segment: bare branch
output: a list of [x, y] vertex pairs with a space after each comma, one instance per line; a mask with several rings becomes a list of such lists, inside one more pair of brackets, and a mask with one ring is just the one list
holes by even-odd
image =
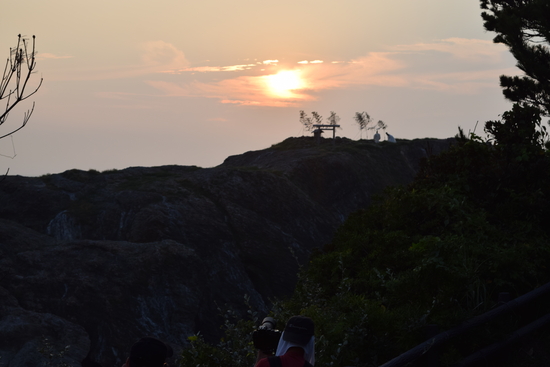
[[[0, 125], [6, 121], [9, 114], [20, 102], [25, 100], [35, 94], [42, 85], [43, 79], [41, 78], [37, 87], [27, 94], [26, 91], [30, 78], [36, 67], [35, 37], [33, 37], [32, 49], [29, 50], [28, 41], [19, 34], [16, 48], [11, 48], [9, 58], [7, 59], [0, 85], [0, 100], [6, 99], [6, 106], [4, 110], [0, 115]], [[26, 112], [23, 121], [22, 128], [28, 121], [32, 110]], [[12, 133], [4, 135], [0, 139], [11, 134]]]
[[[5, 106], [4, 111], [0, 113], [0, 126], [6, 122], [11, 111], [21, 102], [31, 97], [39, 90], [42, 85], [43, 80], [41, 77], [37, 86], [28, 93], [27, 90], [31, 76], [34, 72], [36, 67], [36, 51], [35, 36], [32, 37], [32, 44], [29, 44], [29, 40], [19, 34], [17, 44], [15, 48], [10, 48], [10, 53], [5, 65], [0, 83], [0, 100], [5, 100]], [[33, 101], [32, 108], [24, 112], [22, 123], [11, 131], [0, 135], [0, 139], [10, 136], [25, 127], [34, 111], [35, 105]]]

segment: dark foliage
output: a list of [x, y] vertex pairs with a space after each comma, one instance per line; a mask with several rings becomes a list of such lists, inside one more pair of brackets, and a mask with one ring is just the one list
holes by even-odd
[[546, 0], [481, 0], [481, 8], [485, 10], [482, 14], [486, 30], [497, 32], [493, 42], [506, 44], [517, 61], [517, 66], [526, 74], [523, 76], [501, 76], [500, 80], [505, 97], [515, 102], [523, 102], [538, 108], [546, 115], [550, 115], [550, 51], [549, 47], [550, 33], [550, 3]]

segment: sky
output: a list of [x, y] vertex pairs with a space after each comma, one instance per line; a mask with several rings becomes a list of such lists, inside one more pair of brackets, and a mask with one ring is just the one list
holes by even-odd
[[289, 137], [308, 135], [299, 120], [300, 109], [311, 115], [314, 110], [326, 119], [333, 110], [340, 118], [337, 135], [353, 139], [372, 138], [373, 131], [360, 131], [354, 119], [355, 113], [366, 111], [375, 121], [382, 120], [388, 125], [386, 131], [399, 139], [454, 137], [459, 127], [483, 135], [483, 122], [496, 119], [512, 105], [502, 97], [498, 76], [520, 74], [506, 46], [492, 43], [493, 34], [484, 30], [478, 0], [199, 0], [147, 0], [36, 0], [16, 1], [0, 0], [0, 55], [7, 59], [10, 47], [16, 46], [18, 33], [28, 37], [36, 35], [37, 66], [29, 84], [44, 80], [38, 92], [14, 110], [0, 132], [17, 127], [34, 101], [36, 106], [28, 125], [12, 137], [0, 140], [0, 171], [10, 170], [9, 175], [37, 176], [71, 169], [94, 170], [122, 169], [130, 166], [191, 165], [211, 167], [221, 164], [227, 156], [267, 148]]

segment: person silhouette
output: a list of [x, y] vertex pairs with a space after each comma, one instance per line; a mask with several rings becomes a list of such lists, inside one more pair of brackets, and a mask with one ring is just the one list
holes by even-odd
[[377, 143], [380, 141], [380, 137], [381, 138], [379, 133], [377, 129], [376, 132], [373, 138], [374, 142]]

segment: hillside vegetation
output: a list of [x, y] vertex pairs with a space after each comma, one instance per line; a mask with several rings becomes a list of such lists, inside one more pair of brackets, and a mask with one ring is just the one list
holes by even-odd
[[[312, 259], [292, 299], [285, 304], [294, 312], [313, 315], [319, 327], [319, 333], [330, 341], [329, 355], [336, 356], [339, 365], [375, 365], [396, 356], [424, 340], [424, 329], [427, 324], [436, 324], [444, 330], [495, 307], [500, 292], [510, 292], [514, 298], [550, 281], [548, 266], [550, 253], [548, 221], [550, 217], [549, 194], [549, 154], [541, 150], [521, 159], [506, 159], [505, 151], [474, 140], [462, 140], [461, 144], [427, 162], [415, 182], [408, 186], [389, 189], [368, 209], [354, 213], [337, 232], [333, 241]], [[446, 357], [453, 361], [482, 341], [478, 340], [449, 352]], [[497, 340], [503, 335], [495, 335], [492, 340]]]
[[[277, 304], [272, 313], [282, 323], [293, 314], [304, 314], [314, 318], [317, 328], [317, 365], [377, 366], [425, 340], [424, 330], [427, 324], [437, 324], [443, 331], [497, 306], [499, 292], [510, 292], [514, 298], [550, 281], [548, 266], [550, 259], [550, 227], [546, 226], [550, 218], [550, 155], [540, 144], [516, 145], [490, 145], [473, 135], [468, 138], [462, 135], [451, 149], [426, 160], [413, 184], [388, 188], [369, 208], [353, 213], [337, 231], [332, 241], [314, 254], [308, 267], [301, 272], [297, 287], [292, 297]], [[253, 348], [246, 342], [257, 320], [240, 320], [241, 331], [235, 334], [236, 327], [228, 322], [225, 328], [242, 339], [237, 352], [229, 338], [216, 347], [209, 347], [197, 339], [193, 339], [195, 355], [184, 354], [183, 366], [194, 365], [201, 352], [218, 356], [217, 362], [232, 366], [230, 353], [240, 353], [248, 363], [253, 363]], [[477, 331], [476, 337], [459, 340], [444, 353], [443, 361], [454, 362], [479, 345], [500, 339], [509, 330]], [[510, 325], [519, 322], [519, 315]]]

